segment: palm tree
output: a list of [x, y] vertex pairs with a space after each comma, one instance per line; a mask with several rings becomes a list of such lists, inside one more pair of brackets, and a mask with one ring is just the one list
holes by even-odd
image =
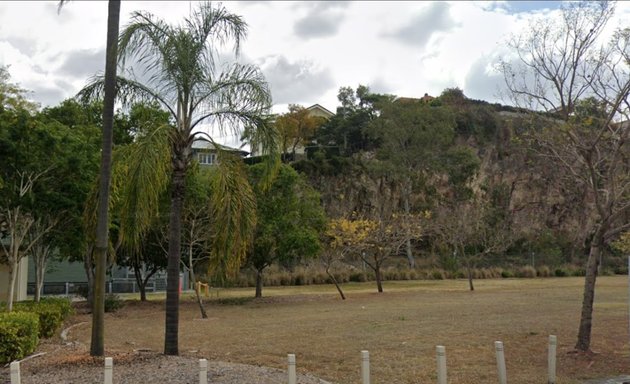
[[[234, 54], [238, 54], [241, 41], [245, 38], [247, 26], [240, 16], [229, 13], [224, 7], [204, 3], [179, 25], [170, 25], [146, 12], [134, 12], [129, 23], [119, 35], [119, 63], [124, 66], [127, 59], [135, 60], [134, 66], [141, 68], [142, 81], [133, 76], [117, 78], [117, 95], [123, 104], [141, 101], [156, 101], [172, 115], [173, 123], [167, 137], [170, 145], [171, 164], [168, 263], [164, 354], [178, 355], [179, 262], [181, 254], [181, 222], [186, 173], [191, 162], [192, 142], [201, 139], [216, 143], [209, 134], [196, 134], [192, 131], [205, 121], [213, 125], [222, 135], [228, 132], [235, 134], [246, 133], [253, 145], [259, 145], [268, 150], [275, 148], [275, 132], [265, 117], [271, 105], [270, 91], [259, 69], [254, 66], [235, 63], [219, 70], [218, 49], [233, 41]], [[230, 228], [245, 229], [243, 223], [235, 222], [235, 218], [247, 211], [247, 203], [233, 200], [224, 201], [219, 209], [234, 222]], [[223, 255], [244, 254], [243, 236], [232, 234], [224, 238], [232, 243], [224, 243]], [[99, 98], [104, 90], [103, 78], [97, 78], [79, 93], [85, 98]], [[228, 188], [238, 187], [245, 179], [238, 174], [222, 174], [217, 183]], [[221, 169], [228, 171], [236, 169], [224, 155], [226, 166]]]
[[[90, 354], [94, 356], [104, 356], [104, 310], [105, 284], [107, 261], [109, 219], [108, 214], [112, 156], [113, 128], [114, 105], [115, 101], [118, 42], [120, 11], [120, 0], [108, 0], [108, 11], [105, 73], [103, 83], [103, 130], [101, 159], [98, 200], [98, 210], [96, 224], [95, 259], [95, 268], [92, 307], [92, 328]], [[69, 0], [62, 0], [59, 3], [59, 9]]]

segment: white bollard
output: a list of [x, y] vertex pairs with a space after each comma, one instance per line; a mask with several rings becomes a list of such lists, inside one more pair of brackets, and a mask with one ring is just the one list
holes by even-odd
[[20, 363], [17, 361], [15, 361], [10, 364], [10, 383], [13, 384], [21, 384], [20, 369]]
[[549, 336], [548, 351], [548, 384], [556, 384], [556, 358], [557, 342], [557, 338], [554, 334]]
[[495, 341], [495, 346], [497, 365], [498, 370], [499, 384], [507, 384], [507, 378], [505, 360], [503, 343], [500, 341]]
[[208, 384], [207, 374], [208, 364], [207, 360], [205, 359], [200, 359], [199, 362], [199, 384]]
[[113, 384], [113, 359], [110, 357], [106, 357], [105, 360], [104, 380], [104, 384]]
[[362, 384], [370, 384], [370, 370], [369, 351], [365, 350], [362, 350], [361, 353], [362, 358], [361, 369]]
[[438, 384], [447, 384], [447, 378], [446, 359], [445, 346], [436, 346], [437, 366], [437, 374]]
[[288, 384], [295, 384], [297, 383], [296, 372], [296, 359], [295, 354], [288, 354]]

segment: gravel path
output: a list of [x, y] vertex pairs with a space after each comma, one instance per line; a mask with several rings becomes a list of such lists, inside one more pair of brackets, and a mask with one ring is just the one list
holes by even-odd
[[[103, 384], [104, 359], [90, 357], [87, 348], [79, 344], [56, 345], [49, 344], [42, 346], [38, 352], [45, 352], [45, 354], [21, 361], [21, 384]], [[136, 351], [134, 352], [108, 353], [113, 359], [113, 383], [119, 384], [158, 383], [181, 384], [199, 384], [199, 359], [194, 356], [166, 356], [156, 352], [146, 351]], [[223, 362], [208, 361], [208, 384], [285, 384], [287, 380], [287, 372], [279, 369]], [[298, 384], [332, 384], [311, 375], [298, 374]], [[1, 367], [0, 372], [0, 384], [10, 384], [9, 367]]]

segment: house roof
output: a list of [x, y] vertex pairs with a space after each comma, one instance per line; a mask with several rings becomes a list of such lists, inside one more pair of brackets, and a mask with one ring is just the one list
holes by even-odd
[[238, 148], [235, 148], [215, 143], [208, 142], [207, 140], [197, 137], [194, 142], [193, 140], [192, 149], [201, 150], [207, 149], [208, 150], [214, 150], [218, 147], [221, 150], [240, 154], [241, 156], [245, 156], [249, 154], [249, 152]]
[[328, 119], [335, 115], [334, 113], [319, 104], [316, 104], [312, 105], [312, 106], [305, 108], [316, 116], [319, 116], [324, 117]]
[[423, 97], [419, 98], [407, 97], [396, 97], [394, 101], [394, 102], [402, 104], [409, 104], [418, 103], [422, 102], [427, 103], [436, 98], [432, 96], [431, 96], [426, 93], [425, 93]]

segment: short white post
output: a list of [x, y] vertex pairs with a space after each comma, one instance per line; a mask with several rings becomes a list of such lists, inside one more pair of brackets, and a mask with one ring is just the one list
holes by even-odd
[[438, 384], [447, 384], [447, 378], [446, 359], [445, 346], [436, 346], [437, 366], [437, 374]]
[[295, 384], [297, 383], [296, 370], [296, 359], [295, 354], [288, 354], [288, 384]]
[[20, 369], [20, 363], [17, 361], [15, 361], [10, 364], [10, 383], [13, 384], [21, 384]]
[[629, 333], [629, 337], [630, 335], [630, 254], [628, 257], [628, 319]]
[[106, 357], [105, 360], [104, 380], [104, 384], [113, 384], [113, 359], [110, 357]]
[[362, 350], [361, 353], [362, 358], [361, 369], [362, 384], [370, 384], [370, 370], [369, 351], [365, 350]]
[[199, 362], [199, 384], [208, 384], [207, 374], [208, 364], [207, 360], [205, 359], [200, 359]]
[[505, 360], [503, 343], [500, 341], [495, 341], [495, 346], [497, 365], [498, 370], [499, 384], [507, 384], [507, 378]]
[[549, 336], [548, 351], [548, 384], [556, 384], [556, 360], [557, 338], [554, 334]]

